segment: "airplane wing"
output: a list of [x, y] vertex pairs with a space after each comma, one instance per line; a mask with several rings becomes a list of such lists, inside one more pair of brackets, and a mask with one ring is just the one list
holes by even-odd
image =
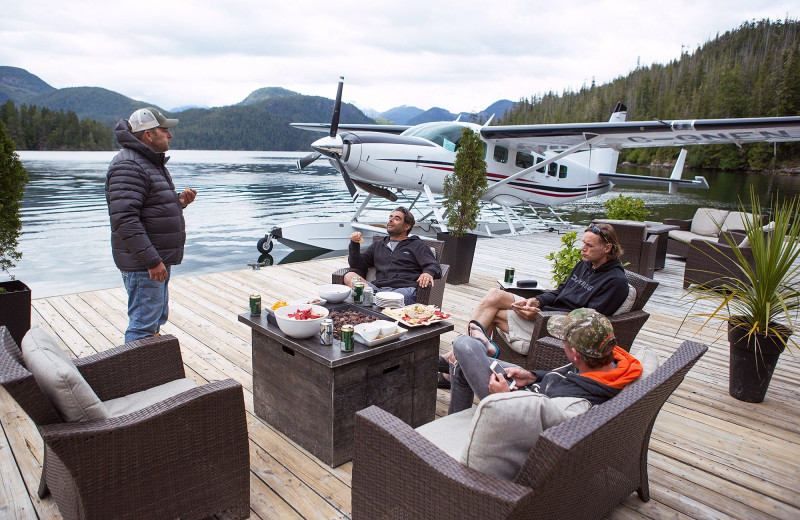
[[[364, 131], [399, 134], [408, 129], [410, 125], [389, 125], [367, 124], [339, 124], [337, 129], [348, 131]], [[300, 129], [328, 133], [331, 127], [330, 123], [290, 123], [290, 126]]]
[[612, 148], [617, 150], [626, 148], [700, 145], [733, 143], [740, 146], [744, 143], [800, 141], [800, 117], [775, 117], [767, 118], [712, 119], [698, 120], [608, 122], [588, 123], [526, 125], [486, 126], [481, 129], [481, 135], [485, 139], [507, 147], [513, 143], [520, 149], [539, 151], [550, 149], [562, 149], [576, 145], [596, 136], [601, 136], [591, 145], [596, 148]]

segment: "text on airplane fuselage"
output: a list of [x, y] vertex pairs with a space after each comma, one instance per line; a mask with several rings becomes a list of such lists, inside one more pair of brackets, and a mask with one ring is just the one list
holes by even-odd
[[683, 134], [671, 135], [663, 137], [652, 138], [641, 136], [631, 136], [626, 139], [630, 142], [637, 143], [649, 143], [661, 141], [677, 141], [689, 144], [694, 143], [711, 143], [721, 141], [730, 142], [745, 141], [760, 137], [760, 140], [766, 140], [775, 139], [780, 140], [793, 138], [790, 134], [784, 130], [778, 131], [750, 131], [710, 134], [712, 133], [694, 134]]

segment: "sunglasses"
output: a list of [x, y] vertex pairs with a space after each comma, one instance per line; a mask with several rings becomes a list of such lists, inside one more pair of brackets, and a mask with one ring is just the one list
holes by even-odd
[[593, 224], [589, 227], [589, 231], [599, 236], [607, 243], [609, 243], [609, 242], [607, 238], [601, 229], [597, 226]]

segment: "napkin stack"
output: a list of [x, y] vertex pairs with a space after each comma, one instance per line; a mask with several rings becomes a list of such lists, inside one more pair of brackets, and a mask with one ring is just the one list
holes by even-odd
[[404, 306], [404, 299], [402, 294], [394, 292], [379, 292], [375, 294], [375, 303], [378, 307], [385, 308], [400, 308]]

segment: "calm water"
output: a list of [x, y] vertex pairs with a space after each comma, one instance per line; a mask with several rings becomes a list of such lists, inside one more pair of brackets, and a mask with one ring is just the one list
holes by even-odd
[[[310, 259], [309, 254], [300, 254], [277, 244], [269, 257], [261, 257], [254, 245], [272, 226], [296, 220], [347, 219], [354, 209], [341, 178], [323, 159], [301, 172], [294, 171], [294, 161], [305, 153], [272, 152], [172, 151], [169, 167], [177, 189], [196, 188], [199, 196], [185, 213], [188, 234], [183, 264], [172, 269], [175, 277], [246, 268], [246, 264], [260, 260], [277, 263]], [[23, 257], [11, 274], [31, 287], [34, 298], [121, 286], [121, 277], [111, 258], [109, 224], [104, 192], [106, 168], [116, 152], [19, 152], [30, 178], [23, 202], [23, 234], [19, 242]], [[627, 188], [615, 190], [603, 196], [560, 207], [565, 220], [580, 224], [604, 215], [603, 201], [622, 193], [643, 198], [651, 212], [650, 221], [669, 217], [690, 218], [698, 206], [711, 205], [723, 208], [735, 208], [740, 195], [746, 199], [752, 184], [765, 201], [774, 193], [791, 194], [800, 192], [800, 176], [789, 176], [704, 172], [712, 190], [683, 190], [676, 196], [667, 195], [666, 189]], [[684, 178], [695, 175], [687, 171]]]

